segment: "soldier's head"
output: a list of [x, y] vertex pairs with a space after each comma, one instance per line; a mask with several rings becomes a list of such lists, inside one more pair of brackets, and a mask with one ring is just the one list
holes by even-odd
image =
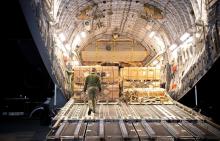
[[92, 68], [92, 72], [95, 73], [96, 72], [96, 68]]

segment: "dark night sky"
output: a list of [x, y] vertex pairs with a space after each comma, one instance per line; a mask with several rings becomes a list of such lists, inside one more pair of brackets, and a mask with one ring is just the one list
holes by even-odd
[[[200, 109], [201, 109], [201, 113], [209, 117], [212, 117], [216, 123], [220, 124], [220, 101], [219, 97], [220, 93], [220, 87], [219, 83], [220, 77], [220, 59], [218, 59], [213, 66], [208, 72], [197, 84], [198, 102], [198, 107], [195, 108]], [[195, 88], [193, 88], [190, 92], [181, 99], [180, 102], [190, 107], [195, 107]]]
[[3, 89], [7, 92], [3, 94], [2, 93], [3, 97], [9, 97], [16, 96], [20, 94], [26, 95], [35, 99], [43, 100], [47, 96], [51, 95], [51, 88], [53, 84], [48, 74], [39, 54], [31, 35], [19, 4], [18, 0], [12, 1], [8, 1], [4, 3], [5, 7], [9, 7], [3, 12], [4, 14], [3, 31], [5, 32], [3, 50], [1, 55], [3, 62], [3, 74], [5, 74]]

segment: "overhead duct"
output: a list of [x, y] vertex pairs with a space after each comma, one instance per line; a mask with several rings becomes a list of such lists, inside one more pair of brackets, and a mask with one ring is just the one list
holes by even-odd
[[144, 6], [144, 10], [146, 14], [146, 16], [148, 16], [155, 19], [163, 19], [164, 17], [162, 13], [162, 10], [152, 5], [145, 3]]
[[89, 5], [87, 6], [80, 11], [76, 16], [77, 19], [80, 20], [87, 20], [92, 18], [92, 14], [91, 13], [93, 6]]

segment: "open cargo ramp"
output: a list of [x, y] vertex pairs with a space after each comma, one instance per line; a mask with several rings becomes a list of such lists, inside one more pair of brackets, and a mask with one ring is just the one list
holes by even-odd
[[90, 140], [94, 141], [103, 140], [115, 140], [113, 141], [120, 140], [144, 141], [151, 140], [165, 140], [163, 141], [172, 140], [220, 140], [220, 130], [219, 126], [206, 119], [207, 118], [186, 107], [176, 102], [172, 104], [163, 105], [161, 104], [154, 105], [152, 104], [144, 105], [146, 104], [131, 104], [127, 105], [123, 103], [119, 104], [115, 103], [98, 103], [95, 114], [91, 116], [87, 116], [88, 107], [87, 104], [79, 104], [74, 103], [74, 100], [70, 100], [60, 111], [57, 115], [53, 120], [53, 126], [51, 130], [47, 136], [47, 140]]

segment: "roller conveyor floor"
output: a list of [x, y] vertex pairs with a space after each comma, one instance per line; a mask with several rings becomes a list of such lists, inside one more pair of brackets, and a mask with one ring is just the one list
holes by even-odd
[[178, 103], [177, 102], [171, 105], [143, 105], [131, 104], [127, 105], [122, 103], [123, 104], [108, 103], [110, 104], [97, 104], [96, 113], [89, 116], [87, 115], [88, 109], [87, 104], [75, 104], [71, 99], [60, 111], [57, 115], [53, 120], [53, 126], [51, 130], [47, 136], [47, 140], [84, 140], [88, 141], [92, 140], [130, 140], [134, 141], [151, 140], [197, 140], [220, 140], [220, 130], [219, 126], [206, 119], [207, 118], [186, 107]]

